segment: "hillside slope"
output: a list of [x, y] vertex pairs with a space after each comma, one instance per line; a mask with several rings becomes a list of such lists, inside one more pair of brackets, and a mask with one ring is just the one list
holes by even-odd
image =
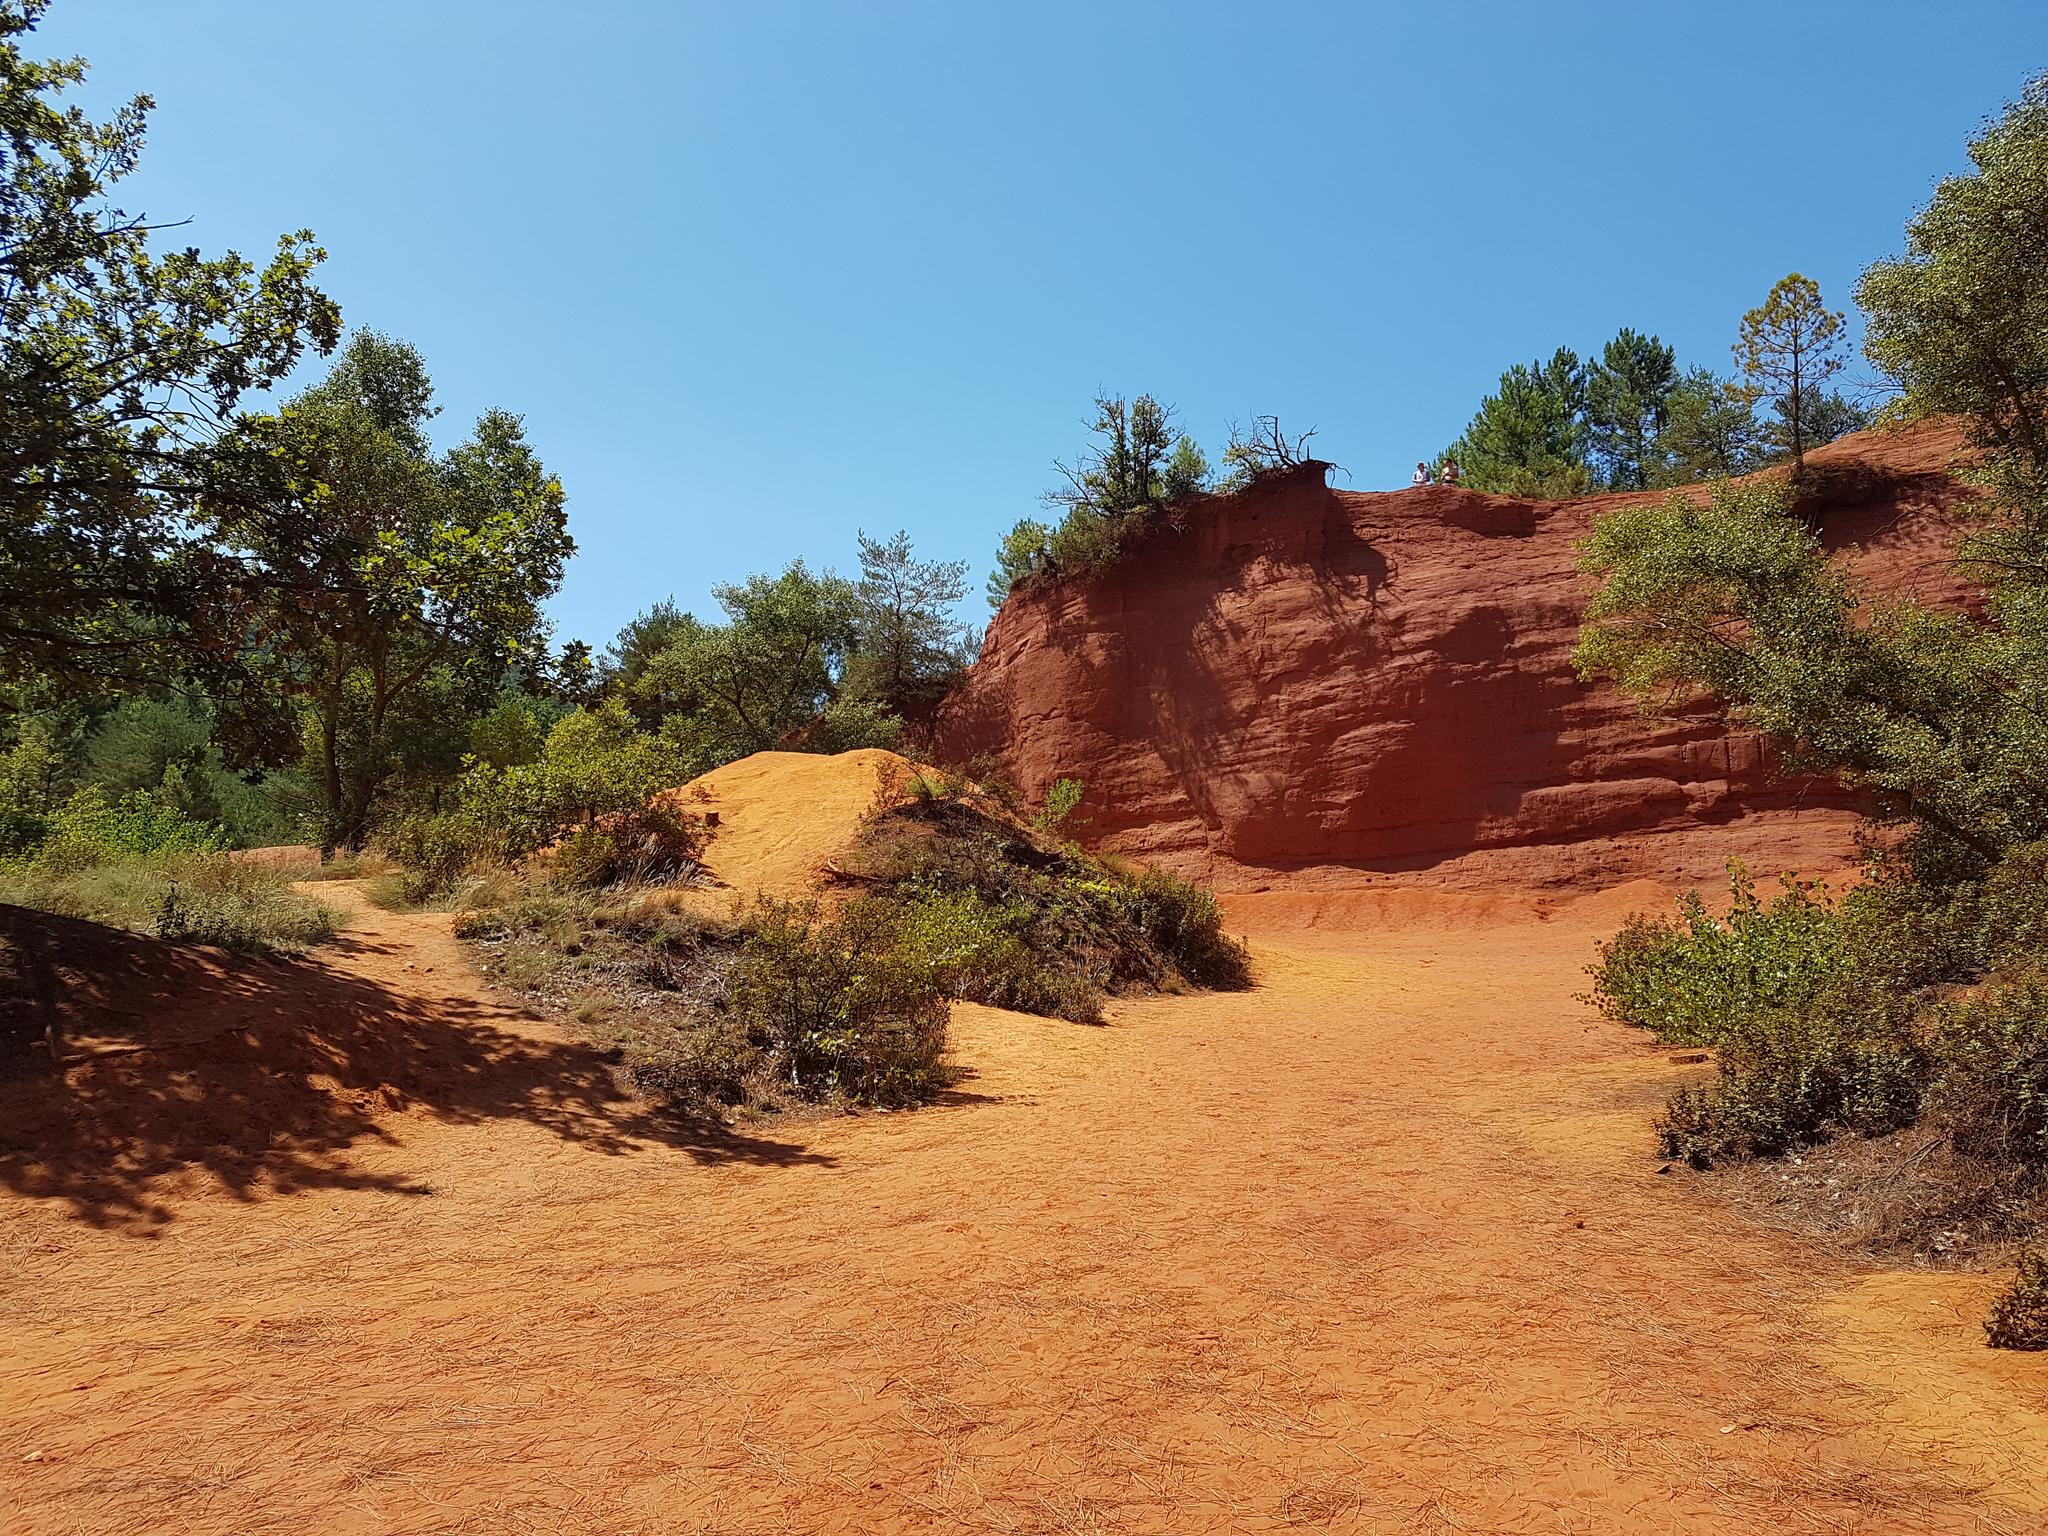
[[[1697, 879], [1731, 853], [1812, 868], [1844, 857], [1852, 818], [1833, 785], [1776, 777], [1759, 741], [1695, 720], [1646, 720], [1613, 691], [1579, 683], [1569, 660], [1588, 589], [1573, 550], [1598, 514], [1641, 495], [1537, 504], [1446, 487], [1377, 494], [1331, 490], [1316, 465], [1231, 497], [1203, 498], [1123, 565], [1094, 579], [1021, 589], [992, 621], [979, 661], [934, 726], [933, 752], [944, 760], [996, 753], [1034, 797], [1062, 774], [1086, 781], [1085, 834], [1102, 849], [1144, 855], [1235, 888], [1352, 883], [1399, 871], [1440, 884], [1600, 884], [1635, 874]], [[1948, 472], [1963, 444], [1940, 425], [1850, 437], [1811, 456], [1818, 487], [1809, 513], [1875, 586], [1953, 598], [1959, 589], [1942, 565], [1971, 495]]]

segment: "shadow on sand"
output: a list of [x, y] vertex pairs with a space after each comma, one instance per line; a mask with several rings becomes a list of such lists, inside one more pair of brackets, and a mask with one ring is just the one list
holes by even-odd
[[517, 1032], [517, 1020], [485, 1002], [404, 996], [342, 968], [364, 941], [344, 938], [310, 958], [240, 957], [205, 947], [171, 944], [94, 924], [0, 906], [0, 1190], [63, 1203], [82, 1222], [143, 1234], [173, 1218], [163, 1187], [173, 1175], [199, 1170], [241, 1200], [336, 1187], [428, 1194], [408, 1177], [366, 1169], [353, 1154], [366, 1144], [391, 1144], [390, 1117], [405, 1111], [456, 1124], [523, 1119], [594, 1153], [618, 1156], [667, 1147], [708, 1163], [831, 1165], [831, 1159], [790, 1143], [675, 1117], [622, 1091], [604, 1054], [589, 1045]]

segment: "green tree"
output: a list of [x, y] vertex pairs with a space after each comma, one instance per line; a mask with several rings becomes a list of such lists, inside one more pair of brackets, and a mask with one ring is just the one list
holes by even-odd
[[1652, 480], [1662, 486], [1742, 476], [1763, 464], [1767, 448], [1748, 390], [1697, 366], [1687, 372], [1672, 391], [1667, 404], [1667, 420], [1654, 445]]
[[1968, 146], [1975, 172], [1943, 179], [1927, 206], [1907, 224], [1904, 254], [1874, 263], [1863, 275], [1855, 295], [1867, 318], [1864, 351], [1872, 363], [1903, 386], [1905, 407], [1915, 414], [1945, 413], [1963, 417], [1974, 440], [2008, 470], [2028, 465], [2032, 477], [2048, 462], [2048, 189], [2048, 74], [2036, 79]]
[[[1940, 611], [1870, 598], [1824, 553], [1814, 532], [1784, 510], [1782, 487], [1723, 487], [1706, 508], [1683, 500], [1620, 512], [1598, 523], [1586, 547], [1586, 567], [1601, 583], [1582, 632], [1579, 665], [1652, 703], [1712, 701], [1731, 719], [1765, 732], [1800, 766], [1833, 771], [1876, 792], [1891, 814], [1916, 824], [1913, 868], [1924, 878], [1975, 878], [2014, 845], [2048, 836], [2048, 442], [2038, 418], [2048, 383], [2048, 280], [2038, 259], [2048, 227], [2048, 83], [2039, 81], [1971, 146], [1978, 173], [1948, 180], [1910, 225], [1908, 254], [1873, 265], [1857, 291], [1868, 312], [1872, 358], [1902, 380], [1909, 410], [1960, 411], [1972, 438], [1990, 450], [1991, 501], [1959, 555], [1986, 586], [1982, 610]], [[1824, 312], [1813, 284], [1793, 275], [1744, 324], [1744, 342], [1782, 389], [1804, 394], [1780, 413], [1805, 441], [1805, 418], [1832, 410], [1823, 388], [1840, 318]]]
[[1016, 523], [999, 544], [996, 556], [996, 566], [985, 585], [990, 609], [999, 609], [1021, 581], [1044, 567], [1048, 560], [1053, 529], [1036, 519], [1023, 519]]
[[547, 668], [542, 681], [542, 691], [570, 707], [585, 708], [592, 706], [606, 695], [607, 682], [602, 665], [588, 642], [575, 639], [564, 643]]
[[118, 798], [133, 791], [158, 789], [168, 770], [201, 768], [207, 762], [210, 744], [210, 719], [204, 709], [185, 700], [133, 697], [123, 701], [98, 721], [85, 743], [83, 767], [86, 777]]
[[[1873, 418], [1869, 411], [1834, 390], [1807, 389], [1797, 415], [1804, 447], [1810, 449], [1829, 443], [1846, 434], [1868, 428]], [[1781, 457], [1792, 450], [1789, 418], [1784, 412], [1774, 412], [1774, 419], [1765, 425], [1765, 438]]]
[[1043, 525], [1027, 520], [1016, 525], [998, 550], [998, 568], [987, 586], [991, 604], [998, 607], [1016, 581], [1035, 569], [1078, 574], [1112, 565], [1170, 501], [1210, 488], [1210, 468], [1206, 456], [1174, 424], [1174, 411], [1147, 394], [1135, 399], [1098, 395], [1090, 428], [1100, 439], [1072, 464], [1054, 461], [1064, 483], [1043, 495], [1044, 502], [1064, 511], [1035, 548], [1031, 542]]
[[1174, 412], [1147, 394], [1128, 401], [1122, 397], [1097, 396], [1091, 430], [1103, 439], [1072, 465], [1054, 461], [1065, 483], [1045, 496], [1048, 503], [1107, 520], [1159, 504], [1167, 499], [1165, 471], [1183, 437], [1173, 423]]
[[567, 533], [563, 491], [526, 442], [518, 417], [495, 411], [481, 417], [471, 438], [439, 458], [430, 451], [431, 386], [418, 353], [404, 344], [362, 332], [328, 379], [271, 416], [248, 419], [233, 447], [240, 494], [220, 511], [219, 527], [256, 579], [246, 617], [259, 685], [223, 702], [221, 724], [239, 762], [280, 761], [295, 723], [278, 704], [296, 700], [310, 719], [311, 754], [329, 846], [361, 847], [385, 782], [428, 742], [443, 761], [459, 754], [468, 716], [488, 706], [507, 668], [544, 651], [542, 601], [556, 590], [573, 544]]
[[18, 720], [11, 744], [0, 754], [0, 857], [18, 854], [40, 843], [48, 830], [48, 820], [70, 791], [68, 765], [56, 733], [46, 721], [31, 717]]
[[139, 95], [100, 124], [60, 100], [87, 75], [83, 60], [32, 62], [21, 49], [46, 8], [39, 0], [0, 0], [0, 355], [0, 683], [41, 672], [64, 678], [76, 690], [95, 678], [158, 675], [186, 661], [190, 633], [232, 610], [222, 599], [237, 574], [214, 558], [193, 511], [206, 486], [207, 442], [224, 428], [242, 395], [282, 379], [309, 347], [329, 351], [338, 337], [338, 310], [310, 280], [323, 254], [305, 231], [281, 239], [276, 256], [261, 267], [231, 252], [211, 259], [192, 248], [153, 252], [155, 228], [117, 208], [114, 189], [139, 163], [151, 99]]
[[659, 715], [688, 772], [694, 775], [758, 751], [777, 748], [834, 751], [856, 746], [893, 746], [901, 725], [873, 700], [841, 698], [840, 681], [860, 633], [860, 597], [853, 584], [828, 572], [814, 575], [799, 559], [776, 576], [755, 575], [743, 583], [714, 588], [727, 622], [709, 625], [683, 614], [666, 646], [651, 658], [630, 695], [642, 713]]
[[697, 621], [670, 598], [656, 603], [633, 618], [620, 631], [597, 664], [603, 687], [618, 694], [644, 726], [657, 730], [665, 719], [666, 697], [658, 690], [646, 690], [640, 686], [650, 664], [678, 637], [694, 630]]
[[1767, 401], [1780, 420], [1783, 443], [1791, 454], [1795, 471], [1801, 466], [1805, 450], [1814, 440], [1809, 414], [1819, 393], [1842, 366], [1843, 314], [1825, 309], [1818, 284], [1795, 272], [1775, 284], [1763, 305], [1744, 314], [1734, 352], [1739, 369], [1757, 398]]
[[468, 724], [466, 759], [494, 768], [509, 768], [536, 762], [543, 756], [551, 728], [569, 713], [558, 703], [539, 699], [515, 689], [501, 688], [496, 704]]
[[1588, 611], [1576, 658], [1582, 675], [1607, 678], [1653, 706], [1714, 702], [1731, 722], [1760, 731], [1778, 743], [1791, 767], [1830, 772], [1877, 793], [1888, 815], [1926, 828], [1944, 863], [1964, 858], [1980, 870], [2013, 844], [2048, 835], [2048, 609], [2036, 600], [2000, 603], [2000, 624], [1989, 627], [1965, 615], [1870, 601], [1825, 553], [1813, 531], [1786, 510], [1781, 487], [1719, 487], [1707, 507], [1680, 496], [1658, 506], [1625, 509], [1600, 519], [1587, 543], [1583, 567], [1602, 584]]
[[1473, 419], [1444, 455], [1459, 464], [1462, 483], [1471, 488], [1518, 496], [1560, 498], [1591, 490], [1594, 479], [1585, 454], [1586, 371], [1574, 351], [1560, 347], [1549, 360], [1514, 366], [1501, 376], [1498, 392], [1484, 398]]
[[1585, 372], [1586, 442], [1610, 489], [1626, 491], [1649, 487], [1655, 472], [1655, 444], [1669, 422], [1671, 403], [1679, 384], [1674, 351], [1659, 340], [1624, 327]]
[[845, 670], [842, 687], [849, 696], [871, 698], [896, 715], [941, 696], [970, 661], [967, 633], [950, 612], [967, 594], [967, 561], [935, 562], [916, 560], [906, 531], [900, 531], [885, 542], [857, 534], [862, 575], [854, 590], [856, 605], [854, 647]]
[[1205, 453], [1191, 437], [1183, 435], [1178, 438], [1161, 471], [1161, 487], [1164, 500], [1171, 502], [1208, 491], [1212, 484], [1212, 468]]

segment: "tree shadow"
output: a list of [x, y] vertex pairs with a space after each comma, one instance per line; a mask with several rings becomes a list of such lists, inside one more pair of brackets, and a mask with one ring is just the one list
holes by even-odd
[[85, 922], [0, 906], [0, 1187], [32, 1199], [62, 1201], [81, 1222], [143, 1235], [173, 1218], [167, 1188], [179, 1175], [198, 1170], [237, 1198], [249, 1201], [318, 1189], [371, 1189], [416, 1195], [431, 1191], [405, 1175], [365, 1167], [361, 1150], [394, 1143], [392, 1116], [421, 1113], [448, 1125], [522, 1119], [591, 1152], [613, 1157], [671, 1148], [702, 1162], [784, 1166], [833, 1162], [794, 1143], [682, 1118], [627, 1093], [599, 1048], [525, 1029], [517, 1016], [484, 1001], [404, 995], [343, 969], [351, 953], [375, 947], [346, 937], [309, 958], [240, 957], [203, 946], [173, 944]]

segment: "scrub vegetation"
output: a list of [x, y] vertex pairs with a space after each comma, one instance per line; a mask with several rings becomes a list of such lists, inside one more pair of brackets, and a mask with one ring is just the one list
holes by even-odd
[[[2048, 706], [2048, 271], [2038, 252], [2048, 221], [2048, 79], [2042, 79], [1972, 141], [1973, 172], [1945, 180], [1908, 227], [1905, 252], [1871, 266], [1857, 292], [1869, 320], [1868, 355], [1901, 384], [1899, 412], [1959, 417], [1977, 450], [1982, 514], [1953, 557], [1984, 594], [1982, 606], [1961, 612], [1866, 594], [1791, 508], [1787, 486], [1718, 487], [1704, 503], [1683, 497], [1613, 513], [1585, 544], [1584, 567], [1598, 582], [1578, 651], [1583, 673], [1614, 681], [1652, 707], [1711, 705], [1730, 723], [1770, 737], [1793, 769], [1828, 771], [1867, 794], [1873, 819], [1867, 879], [1842, 897], [1792, 882], [1766, 903], [1738, 870], [1725, 916], [1690, 895], [1673, 919], [1633, 921], [1602, 953], [1593, 994], [1611, 1016], [1714, 1053], [1716, 1081], [1680, 1090], [1658, 1127], [1665, 1152], [1700, 1166], [1770, 1157], [1843, 1136], [1912, 1138], [1921, 1193], [1895, 1239], [1932, 1248], [2027, 1242], [2039, 1231], [2048, 1156], [2048, 793], [2041, 771]], [[2040, 1263], [2029, 1259], [1990, 1327], [1994, 1344], [2040, 1343]], [[1806, 326], [1810, 343], [1827, 332], [1811, 313], [1775, 315], [1759, 332]]]

